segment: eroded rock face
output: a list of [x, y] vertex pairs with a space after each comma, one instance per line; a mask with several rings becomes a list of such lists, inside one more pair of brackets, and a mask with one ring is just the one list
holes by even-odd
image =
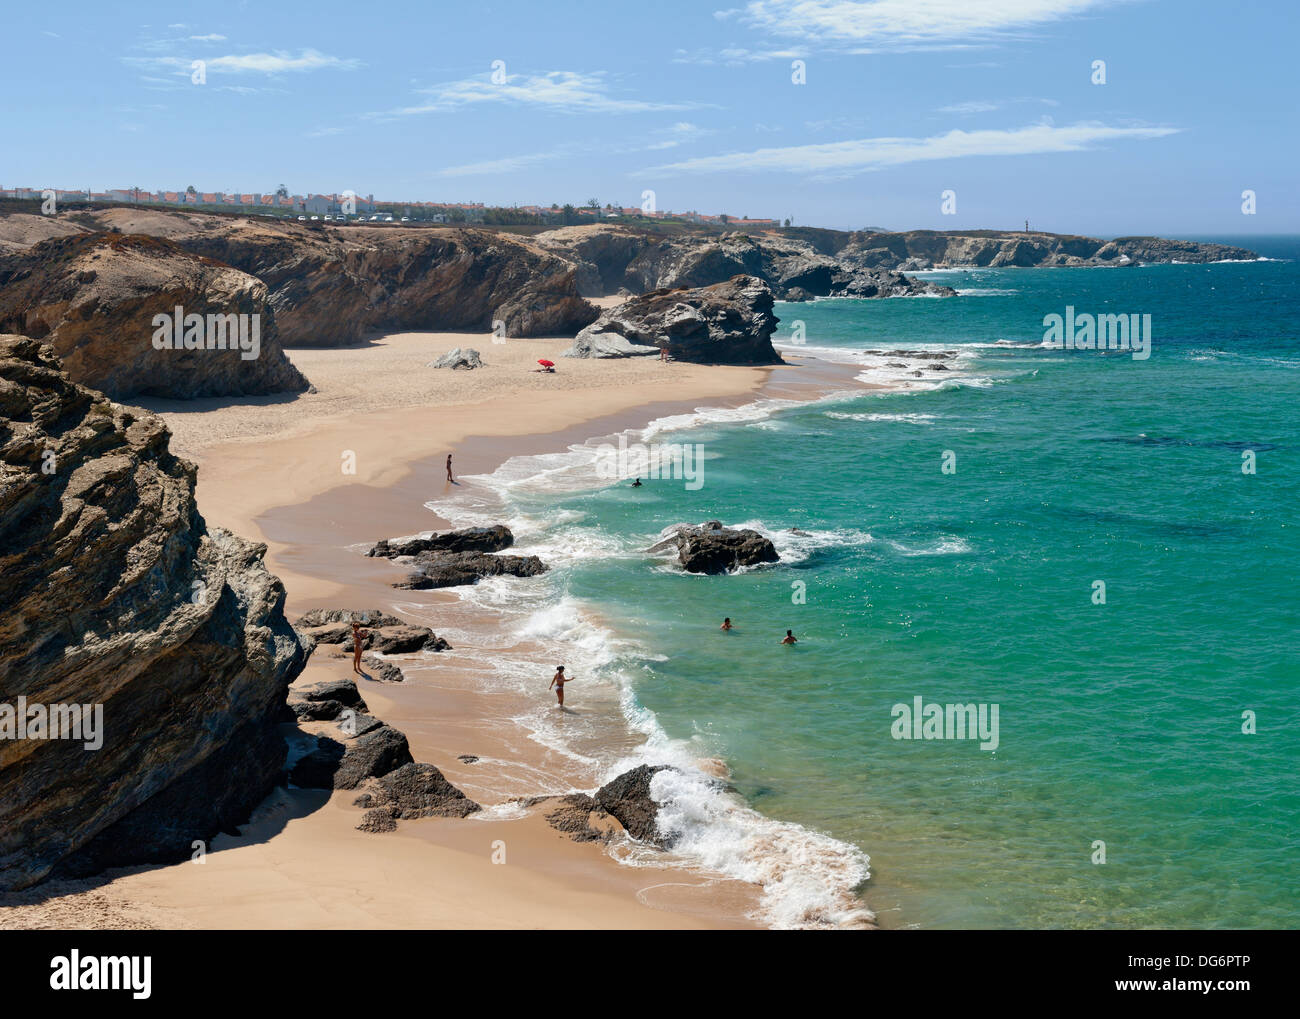
[[[310, 384], [285, 356], [265, 284], [244, 272], [182, 250], [172, 242], [156, 238], [100, 233], [55, 238], [0, 260], [0, 330], [43, 339], [54, 347], [71, 379], [122, 400], [138, 395], [178, 398], [255, 395], [306, 391]], [[156, 349], [157, 315], [174, 324], [178, 307], [184, 316], [203, 316], [203, 349]], [[158, 340], [182, 344], [184, 332], [174, 329]], [[209, 334], [226, 349], [208, 349]]]
[[166, 230], [178, 246], [254, 275], [267, 285], [284, 343], [291, 346], [341, 346], [357, 344], [371, 331], [446, 330], [490, 331], [498, 320], [506, 337], [572, 334], [596, 317], [597, 310], [578, 294], [574, 265], [519, 237], [482, 230], [447, 228], [390, 229], [359, 227], [341, 229], [241, 218], [170, 214], [166, 223], [128, 223], [120, 210], [95, 214], [106, 222], [122, 222], [121, 229]]
[[883, 297], [922, 294], [953, 295], [951, 288], [907, 278], [894, 271], [842, 259], [804, 238], [775, 233], [687, 234], [671, 237], [617, 225], [597, 225], [565, 228], [540, 234], [536, 240], [577, 264], [580, 290], [585, 296], [599, 296], [626, 291], [641, 293], [658, 289], [699, 288], [721, 283], [737, 275], [747, 275], [765, 282], [777, 299], [806, 300], [814, 296]]
[[283, 615], [284, 587], [263, 567], [264, 546], [206, 526], [194, 502], [195, 467], [171, 454], [162, 419], [112, 403], [102, 394], [70, 382], [50, 347], [28, 338], [0, 335], [0, 703], [102, 705], [102, 748], [86, 751], [83, 739], [0, 739], [0, 889], [24, 888], [51, 875], [82, 876], [113, 865], [189, 858], [193, 839], [206, 840], [243, 822], [277, 782], [287, 750], [279, 730], [288, 685], [303, 667], [307, 649]]
[[682, 524], [669, 529], [665, 538], [646, 551], [656, 553], [677, 549], [679, 563], [689, 572], [707, 574], [727, 573], [743, 567], [779, 561], [779, 556], [771, 540], [754, 530], [726, 528], [717, 520], [697, 526]]
[[677, 360], [719, 364], [774, 364], [782, 362], [770, 339], [779, 321], [772, 312], [774, 301], [771, 290], [760, 280], [750, 276], [737, 276], [723, 283], [694, 289], [658, 290], [632, 299], [615, 308], [605, 310], [597, 320], [579, 333], [572, 348], [563, 352], [566, 357], [611, 356], [597, 352], [608, 348], [611, 340], [632, 346], [631, 354], [656, 353], [663, 347]]

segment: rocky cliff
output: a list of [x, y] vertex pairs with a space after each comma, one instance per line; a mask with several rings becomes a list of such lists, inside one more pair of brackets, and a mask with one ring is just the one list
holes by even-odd
[[[49, 346], [27, 337], [0, 336], [0, 760], [0, 889], [24, 888], [52, 875], [78, 876], [120, 863], [185, 859], [194, 840], [205, 840], [244, 821], [275, 784], [284, 765], [285, 743], [278, 730], [288, 685], [304, 665], [306, 649], [283, 615], [284, 589], [262, 564], [265, 547], [206, 526], [194, 502], [195, 467], [170, 453], [166, 426], [152, 414], [127, 409], [68, 379]], [[79, 738], [46, 738], [70, 732], [52, 721], [80, 722]], [[44, 730], [33, 726], [42, 715], [51, 720]]]
[[337, 228], [267, 219], [115, 209], [93, 214], [96, 221], [124, 232], [166, 236], [183, 249], [241, 270], [265, 282], [285, 346], [339, 346], [360, 343], [368, 332], [407, 330], [491, 330], [498, 320], [508, 337], [572, 334], [596, 317], [597, 310], [579, 296], [574, 265], [523, 239], [484, 230], [421, 227], [405, 229], [354, 226]]
[[848, 264], [907, 271], [964, 266], [997, 267], [1051, 267], [1136, 265], [1142, 263], [1203, 262], [1256, 259], [1258, 255], [1248, 250], [1215, 243], [1131, 237], [1106, 240], [1081, 236], [1033, 232], [974, 231], [968, 232], [913, 231], [849, 234], [835, 256]]
[[881, 297], [929, 294], [948, 296], [955, 292], [946, 287], [914, 280], [892, 271], [851, 263], [820, 251], [806, 241], [773, 233], [756, 235], [734, 233], [717, 236], [685, 234], [668, 238], [623, 226], [597, 225], [567, 228], [538, 235], [538, 243], [562, 255], [577, 265], [579, 286], [588, 297], [625, 291], [635, 294], [665, 288], [709, 286], [742, 274], [764, 281], [778, 299], [804, 299], [815, 296]]
[[716, 364], [782, 364], [770, 340], [779, 320], [773, 315], [773, 293], [761, 279], [740, 274], [723, 283], [694, 288], [661, 289], [634, 298], [602, 313], [598, 320], [582, 330], [564, 356], [582, 358], [619, 357], [656, 354], [663, 348], [677, 360]]
[[[187, 252], [168, 240], [136, 235], [90, 233], [49, 239], [0, 260], [0, 330], [43, 339], [52, 345], [73, 381], [101, 390], [116, 400], [141, 395], [187, 398], [305, 391], [309, 383], [284, 355], [265, 283], [247, 273]], [[202, 328], [191, 333], [190, 349], [185, 346], [185, 317], [198, 315]], [[168, 319], [168, 334], [159, 337], [155, 315]], [[180, 329], [174, 318], [181, 308]]]

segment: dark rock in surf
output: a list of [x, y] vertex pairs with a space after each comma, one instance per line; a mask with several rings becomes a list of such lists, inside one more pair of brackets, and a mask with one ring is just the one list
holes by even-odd
[[498, 524], [487, 527], [473, 527], [402, 538], [384, 539], [375, 544], [366, 554], [370, 557], [394, 558], [400, 556], [417, 555], [424, 552], [459, 552], [472, 551], [485, 553], [498, 552], [510, 547], [514, 542], [513, 534], [507, 526]]
[[599, 789], [593, 798], [596, 805], [617, 819], [624, 829], [635, 838], [665, 848], [670, 848], [673, 838], [660, 831], [657, 824], [659, 805], [650, 795], [650, 784], [654, 776], [663, 770], [673, 770], [666, 766], [642, 765], [620, 775]]
[[719, 521], [714, 520], [699, 526], [678, 525], [665, 537], [647, 551], [654, 554], [676, 548], [680, 564], [689, 572], [707, 574], [722, 574], [744, 567], [780, 561], [779, 556], [771, 540], [751, 529], [724, 528]]
[[472, 552], [434, 553], [420, 553], [416, 558], [414, 571], [403, 581], [397, 582], [392, 586], [404, 589], [419, 590], [475, 584], [483, 577], [506, 575], [520, 577], [532, 577], [547, 572], [548, 568], [537, 556], [495, 555]]

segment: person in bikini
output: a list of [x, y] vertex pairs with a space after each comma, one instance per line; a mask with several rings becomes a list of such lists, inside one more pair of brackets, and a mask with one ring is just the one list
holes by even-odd
[[559, 664], [548, 689], [552, 686], [555, 688], [559, 706], [563, 709], [564, 701], [564, 685], [566, 681], [566, 677], [564, 671], [565, 667]]
[[792, 631], [788, 629], [785, 638], [780, 642], [784, 645], [791, 645], [797, 643], [797, 638], [793, 637]]
[[455, 483], [452, 471], [452, 454], [448, 453], [446, 460], [446, 465], [447, 481], [450, 483]]
[[362, 629], [361, 624], [356, 621], [352, 621], [352, 633], [354, 648], [354, 672], [359, 674], [362, 672], [361, 667], [361, 660], [363, 649], [363, 642], [365, 638], [369, 636], [369, 631]]

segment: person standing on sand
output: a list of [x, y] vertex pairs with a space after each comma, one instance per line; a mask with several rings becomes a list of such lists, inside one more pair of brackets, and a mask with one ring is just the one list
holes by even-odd
[[733, 628], [731, 622], [730, 617], [725, 617], [720, 629], [724, 631], [729, 631]]
[[363, 649], [363, 642], [365, 638], [369, 636], [369, 631], [362, 629], [360, 622], [352, 621], [352, 633], [354, 648], [354, 662], [353, 669], [354, 673], [361, 674], [361, 660]]
[[557, 670], [548, 689], [552, 686], [556, 689], [559, 708], [563, 708], [564, 702], [564, 685], [567, 680], [564, 671], [566, 666], [562, 665], [558, 665]]
[[791, 645], [797, 643], [797, 639], [793, 635], [791, 630], [787, 629], [786, 635], [781, 643], [784, 645]]
[[450, 483], [455, 483], [452, 471], [452, 454], [448, 453], [446, 460], [446, 465], [447, 481]]

